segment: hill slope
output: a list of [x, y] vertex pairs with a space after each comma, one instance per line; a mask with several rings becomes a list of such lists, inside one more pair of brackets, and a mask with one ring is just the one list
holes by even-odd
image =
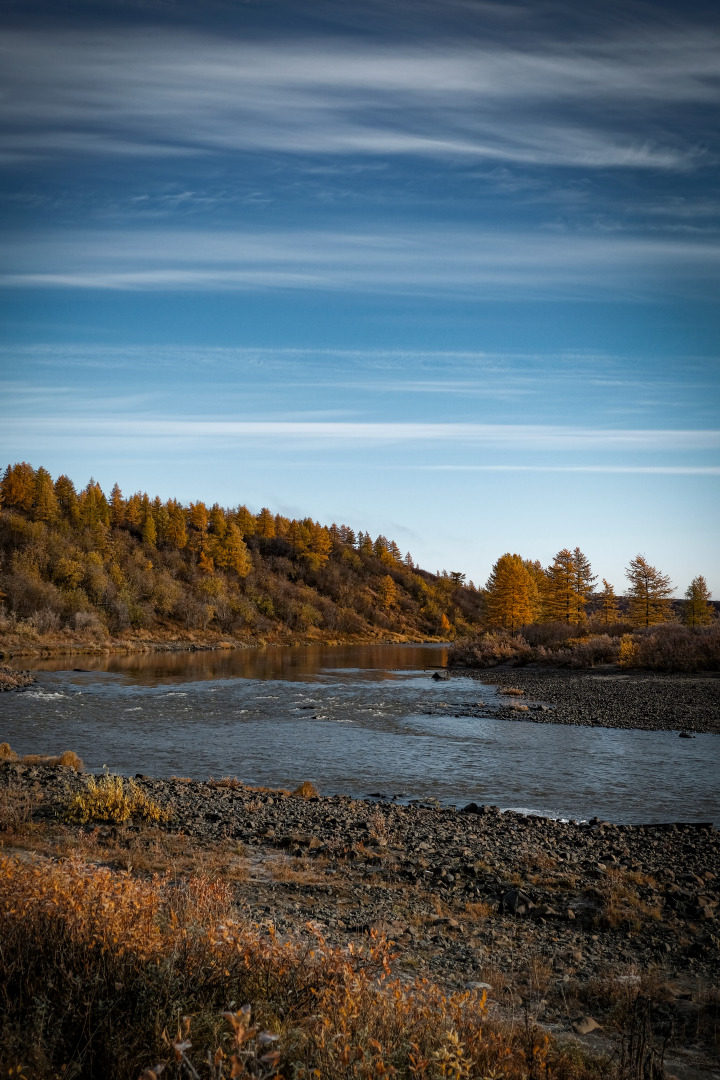
[[291, 520], [264, 509], [254, 515], [245, 506], [229, 509], [197, 502], [185, 507], [173, 499], [163, 502], [140, 492], [126, 499], [116, 484], [109, 496], [92, 480], [79, 493], [66, 475], [54, 481], [47, 470], [22, 463], [6, 467], [0, 489], [0, 634], [4, 644], [33, 638], [55, 643], [130, 638], [211, 640], [226, 637], [249, 643], [325, 640], [450, 639], [477, 626], [483, 601], [476, 589], [460, 584], [460, 575], [433, 575], [414, 566], [393, 541], [335, 525], [323, 526], [311, 519]]

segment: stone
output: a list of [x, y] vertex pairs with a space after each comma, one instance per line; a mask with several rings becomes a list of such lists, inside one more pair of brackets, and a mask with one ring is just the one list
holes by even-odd
[[601, 1030], [601, 1025], [591, 1017], [587, 1016], [584, 1016], [572, 1024], [573, 1030], [580, 1035], [586, 1035], [596, 1030]]

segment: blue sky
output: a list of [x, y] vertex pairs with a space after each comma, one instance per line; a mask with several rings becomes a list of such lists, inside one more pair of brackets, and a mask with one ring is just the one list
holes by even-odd
[[671, 576], [680, 593], [701, 572], [719, 597], [720, 186], [718, 165], [720, 21], [710, 5], [522, 3], [460, 0], [372, 3], [38, 3], [5, 4], [0, 49], [0, 319], [1, 462], [21, 460], [121, 488], [332, 520], [391, 536], [427, 569], [458, 569], [482, 583], [498, 555], [509, 549], [548, 562], [560, 547], [581, 545], [598, 573], [623, 589], [623, 567], [639, 551]]

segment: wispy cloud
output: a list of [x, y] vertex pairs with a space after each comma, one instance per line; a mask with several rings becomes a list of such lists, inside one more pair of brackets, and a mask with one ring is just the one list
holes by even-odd
[[[329, 422], [266, 420], [259, 421], [177, 418], [120, 419], [109, 416], [88, 419], [79, 417], [54, 417], [39, 419], [35, 422], [50, 434], [59, 434], [135, 437], [160, 440], [181, 437], [187, 440], [234, 439], [251, 441], [265, 439], [302, 443], [345, 444], [454, 444], [505, 449], [540, 450], [588, 450], [658, 452], [687, 451], [710, 451], [720, 449], [720, 430], [600, 429], [554, 425], [409, 422]], [[33, 427], [33, 419], [27, 416], [21, 423], [24, 428]], [[9, 432], [17, 422], [10, 419], [7, 426]]]
[[[3, 93], [4, 151], [8, 159], [72, 153], [166, 155], [253, 150], [316, 155], [404, 155], [597, 168], [690, 169], [703, 155], [696, 142], [688, 140], [682, 122], [673, 125], [669, 111], [718, 103], [717, 64], [720, 36], [716, 29], [637, 34], [623, 40], [595, 38], [565, 46], [548, 41], [498, 45], [375, 46], [347, 40], [248, 42], [187, 33], [114, 28], [111, 33], [9, 32], [0, 51]], [[648, 114], [663, 120], [648, 126]]]
[[178, 230], [72, 231], [10, 239], [4, 244], [0, 285], [111, 290], [165, 289], [182, 290], [221, 290], [306, 289], [420, 292], [479, 290], [491, 296], [518, 288], [541, 295], [562, 286], [568, 295], [636, 295], [686, 288], [690, 281], [715, 288], [720, 262], [720, 241], [700, 237], [693, 239], [598, 234], [525, 232], [482, 228], [425, 227], [371, 232], [294, 230], [281, 232]]

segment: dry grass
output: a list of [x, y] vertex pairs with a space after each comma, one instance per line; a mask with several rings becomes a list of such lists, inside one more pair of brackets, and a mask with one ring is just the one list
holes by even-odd
[[0, 761], [16, 762], [24, 765], [61, 766], [73, 768], [76, 772], [82, 772], [84, 768], [83, 760], [73, 751], [66, 751], [60, 755], [53, 755], [31, 754], [20, 757], [16, 752], [12, 750], [7, 742], [2, 742], [0, 746]]
[[[582, 1080], [611, 1075], [573, 1058], [535, 1030], [505, 1026], [488, 1018], [483, 994], [467, 992], [451, 994], [424, 980], [408, 985], [392, 979], [390, 950], [384, 940], [372, 937], [362, 949], [334, 950], [318, 936], [314, 944], [286, 942], [237, 922], [227, 886], [207, 878], [142, 880], [74, 860], [22, 863], [0, 855], [0, 918], [4, 930], [0, 957], [0, 1074], [7, 1075], [22, 1063], [37, 1080], [112, 1077], [116, 1080], [150, 1080], [160, 1074], [153, 1063], [164, 1057], [170, 1075], [270, 1077], [275, 1069], [295, 1080], [367, 1080], [371, 1077], [470, 1080], [491, 1076], [520, 1080], [553, 1076], [557, 1080]], [[163, 1031], [178, 1032], [163, 1042]]]
[[606, 927], [633, 930], [640, 929], [648, 920], [659, 921], [662, 916], [661, 910], [657, 903], [649, 903], [642, 899], [638, 892], [638, 887], [648, 883], [652, 880], [641, 874], [614, 868], [610, 868], [596, 889], [601, 902], [601, 910], [598, 916], [598, 922]]
[[133, 779], [125, 780], [120, 776], [104, 775], [98, 780], [91, 776], [84, 789], [73, 795], [66, 808], [64, 817], [67, 822], [82, 825], [92, 822], [105, 822], [120, 824], [133, 820], [159, 823], [170, 821], [170, 811], [162, 807], [154, 800], [148, 797]]
[[34, 810], [42, 800], [42, 794], [30, 792], [20, 785], [13, 783], [9, 783], [0, 788], [0, 832], [5, 843], [10, 837], [17, 836], [24, 832], [24, 828], [31, 820]]
[[506, 688], [501, 688], [500, 693], [510, 696], [523, 696], [524, 692], [522, 689], [514, 687], [510, 687]]
[[319, 797], [319, 793], [313, 784], [309, 781], [303, 781], [291, 794], [304, 798], [315, 798]]
[[311, 860], [301, 857], [287, 857], [281, 856], [268, 862], [267, 867], [272, 880], [279, 882], [302, 884], [322, 884], [328, 879], [323, 871], [327, 861], [318, 858]]

